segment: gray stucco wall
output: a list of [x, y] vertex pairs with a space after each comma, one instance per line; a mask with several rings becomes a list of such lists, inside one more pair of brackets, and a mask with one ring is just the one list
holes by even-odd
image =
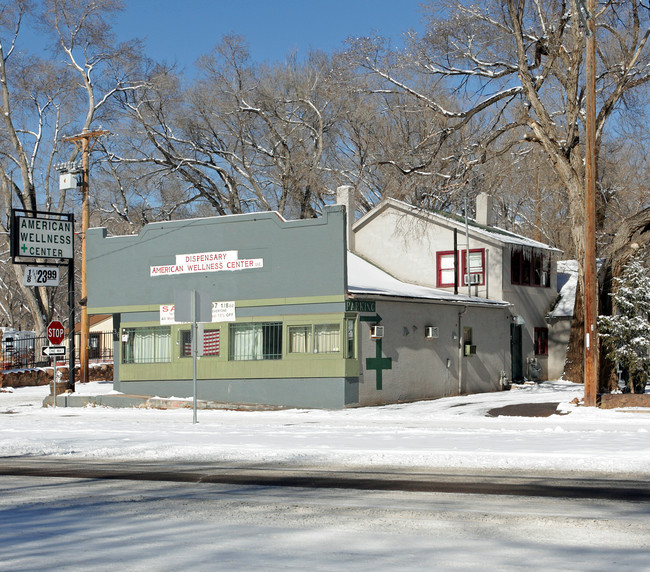
[[[355, 225], [355, 248], [358, 253], [400, 279], [435, 288], [437, 287], [436, 252], [453, 250], [453, 224], [441, 217], [425, 214], [414, 214], [410, 208], [386, 203], [371, 217], [367, 215]], [[556, 261], [552, 262], [549, 287], [511, 285], [510, 245], [477, 233], [470, 227], [470, 249], [478, 248], [485, 249], [487, 280], [485, 285], [471, 287], [472, 296], [508, 301], [513, 305], [510, 311], [512, 315], [520, 315], [524, 320], [522, 343], [523, 371], [526, 376], [529, 359], [536, 358], [543, 370], [543, 379], [548, 379], [549, 359], [545, 356], [536, 356], [534, 350], [534, 329], [546, 327], [546, 317], [557, 295], [556, 286], [557, 282]], [[466, 249], [463, 226], [458, 226], [458, 250]], [[562, 348], [551, 348], [552, 339], [549, 332], [549, 351], [556, 353]], [[509, 378], [512, 373], [512, 367], [509, 362], [504, 369]], [[467, 294], [467, 286], [459, 286], [459, 294]], [[548, 256], [552, 255], [551, 251], [545, 251]]]
[[[359, 327], [360, 351], [362, 370], [359, 385], [359, 400], [362, 405], [373, 405], [459, 395], [459, 373], [462, 377], [461, 393], [477, 393], [500, 390], [501, 372], [509, 368], [509, 310], [505, 306], [491, 308], [468, 306], [461, 318], [461, 328], [471, 327], [477, 354], [467, 357], [459, 355], [459, 313], [465, 308], [459, 305], [418, 301], [409, 302], [377, 301], [376, 308], [385, 328], [381, 346], [382, 356], [391, 359], [391, 368], [382, 370], [382, 389], [377, 391], [377, 370], [367, 368], [367, 359], [377, 357], [377, 341], [370, 338], [370, 324], [362, 322]], [[425, 326], [438, 327], [439, 338], [425, 339]]]
[[[298, 221], [284, 221], [274, 212], [194, 219], [148, 224], [138, 235], [107, 237], [105, 229], [89, 229], [87, 235], [88, 311], [94, 308], [173, 303], [175, 290], [203, 290], [215, 293], [214, 301], [343, 295], [346, 289], [345, 262], [345, 215], [343, 206], [326, 207], [323, 218]], [[237, 250], [238, 259], [263, 259], [263, 268], [158, 276], [150, 276], [150, 266], [173, 265], [177, 254], [189, 254]]]
[[[265, 405], [304, 408], [339, 409], [358, 404], [358, 378], [291, 378], [289, 379], [272, 379], [218, 380], [200, 379], [197, 383], [197, 398], [201, 400], [213, 401], [230, 404]], [[193, 380], [169, 380], [156, 382], [156, 387], [160, 390], [156, 395], [166, 396], [189, 397], [193, 395]], [[117, 384], [115, 389], [124, 393], [139, 395], [149, 395], [152, 388], [152, 382], [144, 381], [131, 381]]]
[[560, 379], [564, 373], [572, 323], [572, 318], [548, 318], [549, 340], [548, 373], [549, 379]]

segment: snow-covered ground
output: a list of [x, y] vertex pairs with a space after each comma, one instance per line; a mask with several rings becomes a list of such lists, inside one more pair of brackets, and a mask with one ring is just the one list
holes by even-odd
[[[605, 410], [584, 407], [571, 402], [583, 396], [583, 387], [562, 380], [534, 385], [514, 386], [511, 391], [455, 397], [415, 403], [334, 411], [312, 410], [248, 411], [198, 410], [198, 424], [192, 424], [192, 408], [175, 410], [41, 407], [48, 387], [4, 389], [0, 393], [0, 457], [62, 455], [72, 459], [158, 460], [292, 464], [325, 467], [329, 466], [410, 467], [414, 468], [586, 472], [602, 474], [650, 475], [650, 409]], [[513, 403], [559, 402], [559, 413], [548, 417], [487, 416], [489, 410]], [[94, 394], [111, 392], [112, 386], [108, 381], [77, 386], [77, 393]]]
[[[546, 570], [633, 571], [648, 570], [649, 529], [647, 503], [607, 500], [352, 490], [78, 478], [4, 476], [0, 478], [0, 571], [61, 569], [85, 571], [268, 570], [369, 571]], [[324, 468], [360, 467], [443, 470], [586, 473], [647, 478], [650, 473], [650, 410], [603, 410], [581, 407], [571, 402], [583, 395], [583, 387], [560, 381], [514, 387], [511, 391], [441, 399], [427, 402], [337, 411], [293, 410], [259, 412], [198, 410], [198, 424], [192, 424], [192, 408], [175, 410], [41, 407], [46, 387], [24, 388], [0, 393], [0, 462], [11, 465], [13, 456], [48, 456], [56, 465], [63, 456], [72, 461], [114, 460], [214, 464], [218, 463], [299, 465]], [[511, 404], [559, 402], [559, 414], [544, 418], [486, 416], [489, 410]], [[77, 393], [97, 394], [111, 392], [111, 383], [77, 384]]]

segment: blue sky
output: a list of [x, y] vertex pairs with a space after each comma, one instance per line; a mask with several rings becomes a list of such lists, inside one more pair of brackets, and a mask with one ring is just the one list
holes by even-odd
[[190, 68], [198, 57], [210, 51], [226, 33], [235, 33], [244, 36], [249, 43], [253, 59], [257, 61], [282, 61], [294, 48], [300, 57], [306, 55], [310, 49], [319, 49], [329, 52], [341, 47], [348, 36], [366, 36], [378, 33], [393, 40], [395, 45], [400, 45], [403, 33], [410, 29], [422, 32], [422, 12], [420, 6], [424, 0], [189, 0], [183, 2], [168, 0], [125, 0], [126, 10], [116, 19], [115, 28], [119, 38], [123, 40], [139, 37], [144, 39], [148, 55], [154, 59], [178, 64], [181, 69]]

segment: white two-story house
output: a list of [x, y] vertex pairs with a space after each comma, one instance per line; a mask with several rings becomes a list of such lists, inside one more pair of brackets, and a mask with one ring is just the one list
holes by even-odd
[[[394, 199], [386, 199], [352, 224], [349, 249], [380, 267], [398, 279], [415, 284], [482, 298], [507, 301], [511, 304], [510, 378], [514, 381], [525, 379], [547, 379], [549, 368], [549, 328], [546, 318], [557, 297], [556, 261], [561, 251], [542, 243], [493, 226], [491, 198], [483, 193], [477, 199], [476, 220], [422, 210]], [[347, 204], [348, 213], [354, 212], [353, 198], [343, 196], [338, 201]]]

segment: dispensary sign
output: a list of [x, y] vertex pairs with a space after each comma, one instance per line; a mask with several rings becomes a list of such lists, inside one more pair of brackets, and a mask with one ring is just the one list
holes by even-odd
[[209, 252], [176, 255], [175, 259], [175, 264], [165, 265], [150, 266], [150, 276], [152, 277], [196, 273], [229, 271], [236, 271], [252, 269], [258, 269], [263, 267], [263, 259], [259, 258], [253, 259], [240, 259], [236, 250], [225, 251]]
[[60, 218], [46, 218], [22, 216], [15, 215], [13, 219], [12, 229], [13, 247], [13, 256], [32, 258], [46, 258], [73, 259], [73, 246], [74, 226], [73, 221]]

